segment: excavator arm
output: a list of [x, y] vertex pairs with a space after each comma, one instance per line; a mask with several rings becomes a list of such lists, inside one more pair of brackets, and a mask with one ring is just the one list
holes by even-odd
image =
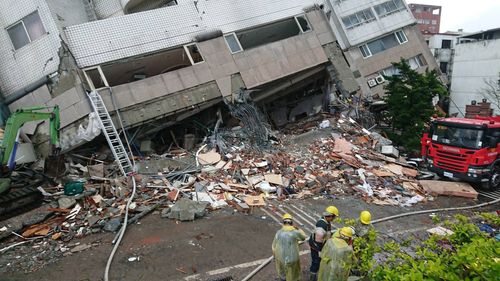
[[19, 109], [8, 118], [4, 132], [4, 137], [0, 145], [0, 165], [9, 167], [14, 158], [15, 148], [16, 142], [20, 128], [27, 122], [44, 120], [49, 119], [50, 123], [50, 143], [58, 147], [60, 120], [59, 109], [58, 105], [53, 107], [36, 107], [21, 109]]

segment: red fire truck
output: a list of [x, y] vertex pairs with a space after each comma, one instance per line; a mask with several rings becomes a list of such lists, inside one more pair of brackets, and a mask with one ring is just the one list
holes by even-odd
[[489, 190], [497, 189], [500, 185], [500, 116], [490, 117], [485, 117], [477, 116], [473, 119], [463, 118], [440, 118], [433, 120], [429, 132], [424, 134], [421, 140], [422, 148], [421, 152], [429, 170], [436, 173], [441, 177], [454, 178], [469, 182]]

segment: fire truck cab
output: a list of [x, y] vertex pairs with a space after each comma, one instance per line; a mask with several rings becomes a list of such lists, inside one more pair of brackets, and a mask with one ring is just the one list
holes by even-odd
[[454, 178], [469, 182], [489, 190], [497, 189], [500, 185], [500, 116], [490, 117], [485, 117], [477, 116], [473, 119], [465, 118], [439, 118], [432, 121], [429, 132], [424, 134], [421, 140], [422, 148], [421, 152], [428, 169], [441, 177]]

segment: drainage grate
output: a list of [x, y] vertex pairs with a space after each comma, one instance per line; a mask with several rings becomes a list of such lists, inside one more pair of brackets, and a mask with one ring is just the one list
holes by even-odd
[[211, 279], [208, 281], [235, 281], [232, 276], [228, 276], [226, 277], [220, 277], [216, 279]]

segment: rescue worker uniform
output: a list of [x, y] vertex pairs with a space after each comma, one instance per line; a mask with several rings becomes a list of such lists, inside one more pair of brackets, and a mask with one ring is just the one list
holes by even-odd
[[[311, 249], [311, 267], [309, 268], [310, 274], [310, 280], [312, 281], [316, 280], [316, 276], [319, 269], [319, 265], [321, 261], [319, 254], [323, 248], [328, 237], [331, 233], [332, 229], [332, 224], [324, 217], [330, 216], [334, 218], [339, 215], [337, 208], [333, 206], [328, 206], [325, 211], [322, 218], [316, 222], [315, 229], [309, 238], [309, 246]], [[316, 239], [318, 234], [324, 232], [322, 241], [315, 241], [321, 239]], [[324, 231], [317, 231], [322, 229]]]
[[291, 225], [285, 224], [276, 234], [272, 244], [272, 249], [275, 260], [276, 270], [281, 281], [300, 281], [301, 277], [300, 276], [301, 272], [299, 252], [299, 242], [305, 240], [307, 237], [303, 231]]
[[356, 223], [354, 227], [355, 231], [355, 235], [358, 237], [365, 237], [368, 233], [373, 227], [371, 223], [371, 213], [368, 211], [362, 211], [359, 219]]
[[[353, 250], [344, 239], [334, 236], [328, 240], [320, 254], [321, 259], [320, 268], [318, 274], [318, 281], [347, 281], [349, 276], [350, 269], [355, 260]], [[353, 234], [351, 229], [351, 236]]]

